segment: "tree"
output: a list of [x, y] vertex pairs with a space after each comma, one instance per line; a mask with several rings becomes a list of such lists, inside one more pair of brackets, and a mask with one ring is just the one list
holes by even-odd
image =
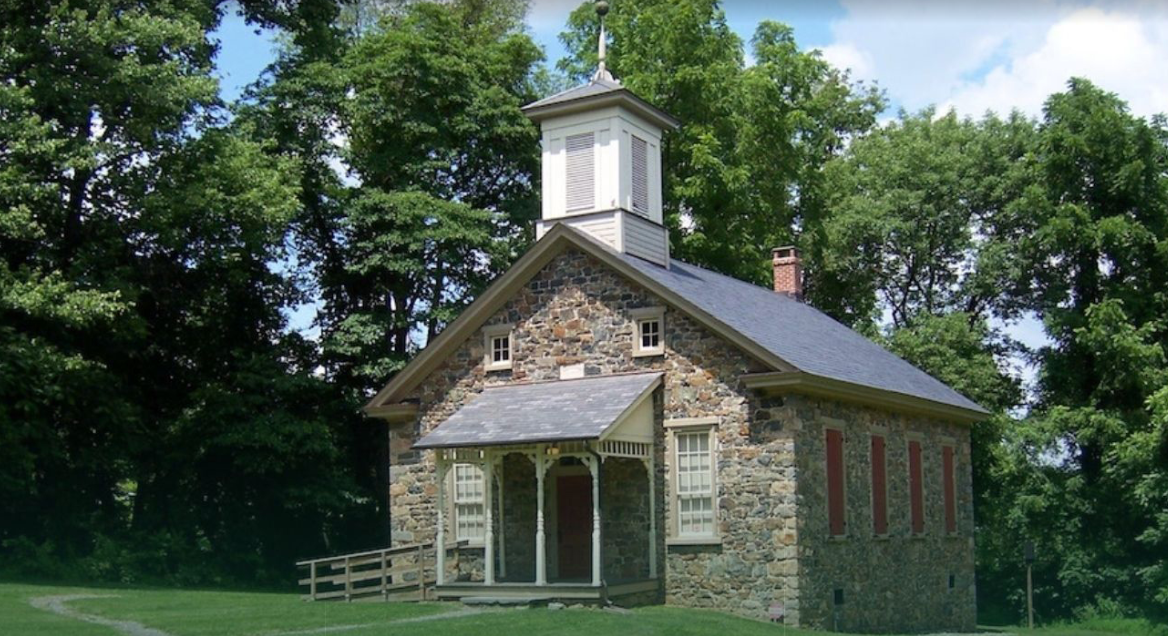
[[911, 326], [919, 317], [962, 312], [973, 322], [989, 318], [1012, 319], [1020, 310], [1007, 293], [1020, 265], [1012, 256], [1017, 235], [1014, 219], [1017, 200], [1032, 181], [1035, 142], [1034, 123], [1017, 113], [1004, 122], [990, 115], [980, 122], [959, 119], [953, 112], [941, 117], [929, 108], [915, 115], [901, 112], [900, 118], [855, 141], [827, 170], [827, 212], [809, 244], [809, 293], [818, 307], [844, 322], [869, 328], [886, 315], [895, 328]]
[[1104, 603], [1165, 612], [1162, 558], [1165, 539], [1162, 495], [1150, 490], [1161, 483], [1168, 463], [1161, 410], [1166, 377], [1165, 361], [1168, 266], [1168, 134], [1163, 117], [1146, 120], [1132, 116], [1123, 101], [1082, 79], [1072, 79], [1065, 92], [1051, 96], [1045, 105], [1038, 156], [1043, 181], [1023, 197], [1032, 225], [1021, 244], [1023, 263], [1020, 290], [1042, 318], [1053, 344], [1042, 350], [1035, 425], [1048, 432], [1048, 444], [1058, 449], [1054, 486], [1082, 504], [1078, 523], [1052, 529], [1046, 539], [1059, 545], [1061, 561], [1050, 566], [1062, 605], [1070, 609]]
[[[315, 376], [316, 353], [286, 331], [281, 310], [301, 298], [301, 289], [276, 266], [285, 256], [285, 233], [297, 209], [296, 161], [273, 153], [244, 125], [225, 125], [213, 72], [214, 45], [209, 36], [227, 6], [220, 2], [156, 4], [110, 0], [97, 2], [7, 3], [0, 10], [0, 340], [0, 432], [4, 445], [0, 481], [0, 552], [30, 569], [111, 578], [164, 576], [173, 581], [258, 580], [288, 566], [294, 555], [317, 550], [322, 530], [353, 509], [351, 473], [337, 458], [346, 417], [338, 417], [338, 394]], [[333, 3], [240, 3], [250, 20], [287, 25], [298, 39], [326, 33], [310, 16], [335, 14]]]

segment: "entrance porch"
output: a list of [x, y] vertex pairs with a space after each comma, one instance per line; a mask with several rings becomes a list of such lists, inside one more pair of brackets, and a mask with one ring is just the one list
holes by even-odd
[[441, 546], [452, 537], [447, 476], [455, 464], [478, 464], [484, 478], [484, 528], [481, 550], [462, 548], [458, 563], [448, 564], [444, 555], [438, 554], [436, 591], [439, 598], [461, 598], [469, 596], [516, 597], [599, 601], [617, 595], [657, 590], [658, 503], [652, 443], [584, 442], [538, 444], [532, 447], [507, 446], [437, 451], [438, 494], [437, 541]]
[[475, 464], [482, 470], [482, 551], [460, 550], [458, 563], [448, 563], [445, 551], [437, 551], [436, 592], [439, 598], [483, 597], [601, 601], [616, 596], [647, 593], [659, 596], [658, 569], [660, 530], [659, 444], [653, 435], [661, 404], [652, 398], [660, 384], [660, 374], [652, 373], [490, 388], [426, 436], [415, 448], [434, 449], [436, 472], [436, 541], [441, 546], [454, 539], [449, 476], [457, 465]]

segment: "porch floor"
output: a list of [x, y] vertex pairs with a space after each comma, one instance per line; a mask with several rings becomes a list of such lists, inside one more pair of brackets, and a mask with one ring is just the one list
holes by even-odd
[[486, 585], [481, 582], [454, 582], [435, 587], [434, 594], [439, 600], [453, 600], [476, 597], [487, 597], [499, 599], [522, 599], [530, 602], [561, 600], [589, 602], [598, 602], [627, 595], [656, 590], [659, 584], [658, 579], [637, 579], [626, 581], [619, 581], [596, 586], [585, 583], [560, 582], [543, 585], [536, 585], [530, 582], [497, 582], [491, 585]]

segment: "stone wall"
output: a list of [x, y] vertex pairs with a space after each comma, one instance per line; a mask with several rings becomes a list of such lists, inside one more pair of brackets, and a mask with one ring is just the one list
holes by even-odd
[[502, 569], [495, 569], [500, 580], [530, 582], [535, 581], [535, 541], [537, 496], [535, 470], [533, 462], [522, 454], [513, 453], [504, 457], [495, 470], [502, 470], [503, 494], [501, 499], [503, 514], [499, 515], [496, 532], [500, 532], [504, 550], [499, 556], [500, 565], [505, 561], [506, 576], [502, 576]]
[[624, 458], [609, 458], [604, 461], [601, 474], [602, 536], [602, 554], [604, 579], [609, 583], [647, 578], [649, 573], [648, 544], [649, 513], [649, 491], [645, 465], [641, 460]]
[[[859, 632], [949, 630], [972, 630], [975, 626], [974, 533], [969, 427], [936, 420], [792, 395], [781, 408], [773, 409], [779, 420], [796, 431], [799, 474], [799, 606], [803, 626]], [[847, 537], [829, 537], [826, 492], [825, 424], [844, 429], [845, 494]], [[888, 538], [874, 538], [872, 518], [870, 444], [873, 431], [885, 434], [888, 519]], [[907, 435], [919, 436], [922, 442], [925, 530], [923, 536], [910, 535]], [[956, 446], [957, 534], [945, 535], [941, 458], [943, 441]], [[836, 590], [842, 590], [843, 604], [836, 604]]]

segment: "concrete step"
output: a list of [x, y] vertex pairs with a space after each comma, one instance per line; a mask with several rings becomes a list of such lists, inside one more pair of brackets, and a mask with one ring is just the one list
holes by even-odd
[[522, 607], [545, 606], [551, 601], [551, 597], [541, 596], [509, 596], [505, 597], [489, 596], [465, 596], [460, 599], [463, 604], [469, 606], [489, 606], [512, 607]]

